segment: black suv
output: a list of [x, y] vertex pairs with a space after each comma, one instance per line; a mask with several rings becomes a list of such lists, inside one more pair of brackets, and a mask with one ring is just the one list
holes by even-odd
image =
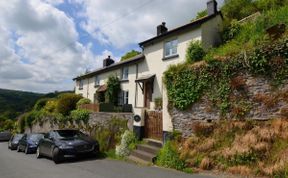
[[92, 156], [96, 155], [99, 151], [99, 146], [98, 141], [95, 140], [81, 132], [77, 130], [53, 130], [46, 134], [45, 133], [44, 139], [41, 139], [38, 146], [36, 155], [38, 159], [42, 156], [46, 156], [52, 158], [52, 159], [56, 164], [64, 160], [64, 158], [71, 157], [75, 157], [81, 155], [92, 155]]

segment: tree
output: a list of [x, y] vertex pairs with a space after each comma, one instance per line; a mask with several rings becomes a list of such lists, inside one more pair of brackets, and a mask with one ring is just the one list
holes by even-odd
[[123, 61], [131, 58], [140, 54], [142, 53], [140, 52], [135, 50], [131, 50], [133, 51], [128, 52], [123, 56], [121, 57], [121, 61]]
[[108, 78], [107, 85], [107, 89], [106, 93], [105, 93], [109, 103], [111, 103], [115, 105], [117, 105], [118, 101], [118, 96], [119, 92], [121, 89], [119, 78], [116, 76], [112, 75]]

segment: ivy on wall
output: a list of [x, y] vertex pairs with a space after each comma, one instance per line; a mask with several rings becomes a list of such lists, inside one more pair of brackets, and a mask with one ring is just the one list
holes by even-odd
[[229, 96], [232, 90], [231, 81], [238, 73], [244, 71], [256, 76], [262, 76], [272, 81], [272, 84], [278, 85], [282, 83], [282, 81], [288, 78], [288, 37], [271, 43], [267, 42], [251, 51], [242, 52], [242, 53], [228, 59], [214, 59], [207, 62], [201, 62], [196, 65], [184, 64], [172, 65], [164, 74], [164, 79], [167, 89], [168, 97], [170, 104], [176, 108], [182, 110], [186, 110], [193, 104], [206, 94], [216, 107], [217, 107], [224, 113], [229, 110], [230, 107]]

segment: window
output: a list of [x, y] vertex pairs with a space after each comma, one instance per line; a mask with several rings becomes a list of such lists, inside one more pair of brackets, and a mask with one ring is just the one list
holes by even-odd
[[96, 76], [95, 79], [95, 86], [99, 86], [100, 84], [100, 80], [98, 76]]
[[79, 83], [79, 90], [82, 90], [83, 88], [83, 80], [80, 80]]
[[129, 92], [128, 91], [124, 91], [123, 94], [123, 102], [124, 104], [128, 104], [129, 100]]
[[119, 91], [118, 98], [118, 105], [121, 106], [124, 104], [128, 104], [129, 102], [129, 91], [121, 91], [120, 93]]
[[122, 70], [122, 80], [128, 80], [129, 68], [127, 67], [123, 67]]
[[175, 55], [177, 55], [177, 50], [178, 40], [171, 40], [173, 41], [169, 41], [165, 43], [164, 50], [164, 57], [169, 57]]

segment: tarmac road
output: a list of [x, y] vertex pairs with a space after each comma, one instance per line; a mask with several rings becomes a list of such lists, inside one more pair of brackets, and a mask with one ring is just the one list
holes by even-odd
[[46, 158], [36, 159], [35, 154], [25, 155], [24, 153], [20, 153], [13, 151], [8, 150], [6, 142], [0, 142], [0, 178], [215, 178], [216, 176], [193, 174], [188, 174], [168, 169], [154, 167], [144, 166], [140, 166], [135, 164], [122, 161], [106, 159], [80, 160], [70, 161], [62, 163], [57, 165], [52, 161]]

